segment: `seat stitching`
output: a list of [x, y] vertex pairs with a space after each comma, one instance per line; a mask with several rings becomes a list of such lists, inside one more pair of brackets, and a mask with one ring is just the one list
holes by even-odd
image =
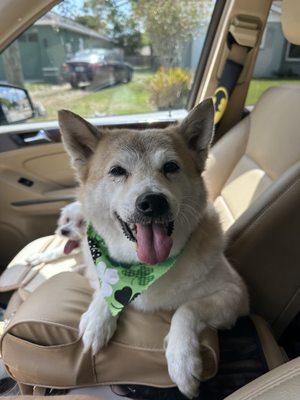
[[297, 177], [295, 181], [290, 184], [273, 199], [270, 200], [254, 218], [252, 222], [247, 226], [241, 235], [241, 236], [236, 239], [235, 244], [235, 245], [244, 238], [245, 234], [246, 235], [254, 229], [256, 225], [259, 221], [276, 203], [279, 200], [292, 190], [295, 185], [300, 181], [299, 177]]
[[255, 160], [254, 161], [254, 157], [253, 159], [249, 154], [245, 153], [244, 156], [245, 157], [247, 158], [256, 166], [267, 175], [267, 176], [273, 183], [274, 179], [275, 178], [272, 178], [270, 174]]
[[260, 389], [255, 389], [250, 391], [246, 396], [247, 397], [242, 397], [242, 400], [252, 400], [256, 398], [267, 391], [271, 388], [271, 389], [278, 386], [283, 382], [287, 382], [292, 379], [296, 377], [295, 376], [299, 375], [300, 369], [299, 371], [299, 366], [297, 366], [292, 368], [286, 372], [282, 375], [276, 378], [270, 379], [268, 383], [266, 383], [264, 387]]
[[256, 166], [267, 175], [268, 178], [273, 182], [274, 180], [266, 170], [253, 158], [248, 154], [246, 153], [243, 155], [247, 158]]

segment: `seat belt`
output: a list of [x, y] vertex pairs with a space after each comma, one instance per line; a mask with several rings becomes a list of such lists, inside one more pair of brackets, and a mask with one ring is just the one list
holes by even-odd
[[228, 43], [229, 51], [216, 89], [214, 94], [215, 116], [214, 122], [217, 126], [222, 118], [226, 110], [229, 99], [241, 75], [248, 58], [249, 52], [257, 45], [260, 32], [260, 23], [256, 18], [244, 16], [236, 16], [233, 20], [229, 28], [228, 37]]

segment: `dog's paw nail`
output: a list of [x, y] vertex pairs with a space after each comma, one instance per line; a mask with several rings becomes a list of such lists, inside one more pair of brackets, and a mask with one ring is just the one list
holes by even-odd
[[198, 396], [199, 390], [200, 380], [202, 372], [202, 362], [199, 356], [199, 349], [179, 349], [175, 347], [171, 348], [168, 346], [166, 353], [168, 364], [168, 368], [170, 377], [174, 383], [178, 386], [179, 390], [186, 396], [191, 399], [192, 399]]

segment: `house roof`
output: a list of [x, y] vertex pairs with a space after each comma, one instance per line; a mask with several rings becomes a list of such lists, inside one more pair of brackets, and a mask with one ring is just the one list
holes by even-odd
[[66, 17], [60, 15], [52, 11], [50, 11], [43, 16], [37, 21], [36, 21], [34, 25], [41, 26], [51, 26], [55, 28], [58, 27], [92, 37], [104, 40], [108, 42], [114, 41], [107, 36], [87, 27], [72, 20]]

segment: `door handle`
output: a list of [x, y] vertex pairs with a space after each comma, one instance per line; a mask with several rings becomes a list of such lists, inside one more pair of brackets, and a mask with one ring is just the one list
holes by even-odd
[[47, 142], [51, 142], [51, 140], [47, 134], [46, 130], [40, 129], [37, 133], [31, 136], [27, 136], [23, 137], [23, 139], [24, 143], [29, 144], [38, 144]]
[[69, 188], [59, 189], [47, 191], [43, 193], [43, 196], [48, 199], [59, 199], [70, 200], [74, 201], [76, 197], [76, 195], [77, 187], [71, 187]]

